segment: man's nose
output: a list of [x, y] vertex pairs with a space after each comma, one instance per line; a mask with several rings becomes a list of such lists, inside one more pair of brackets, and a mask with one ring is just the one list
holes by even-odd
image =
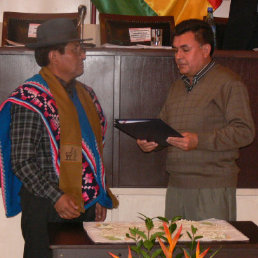
[[85, 60], [86, 58], [86, 50], [85, 49], [81, 49], [80, 54], [82, 59]]
[[175, 58], [178, 59], [180, 59], [182, 56], [182, 51], [178, 50], [175, 54]]

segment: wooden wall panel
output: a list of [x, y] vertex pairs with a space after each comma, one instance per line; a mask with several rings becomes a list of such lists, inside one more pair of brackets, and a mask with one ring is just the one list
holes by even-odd
[[19, 86], [19, 84], [23, 82], [34, 74], [38, 72], [40, 68], [39, 67], [35, 62], [34, 57], [32, 54], [26, 55], [0, 55], [0, 103], [5, 100], [9, 93], [17, 87]]
[[[156, 117], [165, 100], [169, 88], [172, 83], [179, 75], [174, 62], [174, 51], [165, 50], [99, 49], [88, 49], [85, 64], [85, 73], [78, 79], [94, 89], [104, 110], [108, 120], [108, 127], [104, 152], [104, 157], [108, 184], [113, 187], [166, 187], [168, 176], [165, 170], [165, 156], [166, 150], [145, 154], [137, 146], [135, 140], [113, 128], [113, 118], [137, 118]], [[239, 74], [248, 87], [253, 115], [256, 125], [256, 140], [249, 146], [241, 149], [239, 163], [241, 169], [238, 188], [258, 188], [257, 172], [258, 168], [257, 156], [258, 152], [258, 117], [257, 113], [258, 93], [257, 87], [258, 75], [258, 53], [249, 51], [215, 51], [215, 57], [216, 61], [230, 68]], [[12, 49], [0, 48], [0, 103], [4, 100], [13, 89], [26, 79], [38, 72], [39, 68], [36, 64], [32, 52], [24, 49]]]
[[[123, 56], [121, 64], [120, 106], [120, 118], [156, 118], [166, 98], [168, 90], [173, 80], [177, 74], [173, 59], [168, 57], [159, 57], [155, 56]], [[120, 132], [119, 151], [119, 164], [118, 185], [121, 187], [154, 187], [167, 186], [167, 182], [168, 176], [165, 170], [165, 157], [166, 150], [146, 154], [141, 151], [136, 144], [136, 140]]]
[[250, 146], [242, 148], [240, 151], [240, 157], [238, 163], [241, 169], [239, 174], [238, 183], [238, 187], [243, 188], [254, 188], [258, 187], [258, 163], [257, 159], [258, 151], [258, 58], [234, 57], [228, 57], [217, 55], [216, 59], [218, 62], [229, 67], [234, 71], [240, 75], [243, 81], [246, 85], [249, 93], [252, 114], [255, 122], [256, 130], [256, 137], [254, 141]]

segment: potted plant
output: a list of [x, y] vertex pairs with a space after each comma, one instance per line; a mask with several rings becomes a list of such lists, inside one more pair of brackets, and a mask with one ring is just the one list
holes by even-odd
[[[173, 256], [173, 254], [177, 247], [176, 245], [181, 235], [182, 228], [182, 224], [177, 231], [177, 225], [175, 222], [181, 219], [181, 217], [175, 217], [170, 221], [164, 217], [160, 217], [150, 218], [140, 213], [141, 216], [140, 219], [144, 220], [146, 228], [146, 233], [138, 228], [129, 228], [130, 233], [125, 234], [127, 237], [132, 239], [135, 241], [135, 245], [128, 247], [128, 258], [133, 258], [131, 250], [136, 253], [137, 257], [151, 258], [160, 257], [173, 258]], [[202, 238], [202, 236], [196, 234], [198, 229], [191, 225], [191, 232], [186, 231], [191, 241], [184, 248], [180, 248], [179, 253], [174, 257], [179, 258], [185, 257], [186, 258], [203, 258], [209, 252], [209, 248], [201, 252], [200, 244], [198, 240]], [[157, 219], [163, 222], [163, 227], [161, 227], [159, 232], [151, 233], [151, 231], [154, 227], [154, 219]], [[158, 248], [154, 248], [155, 244], [158, 239], [160, 247]], [[210, 258], [214, 257], [219, 250], [217, 250], [212, 254], [211, 254]], [[119, 258], [119, 257], [109, 252], [110, 255], [115, 258]], [[175, 232], [174, 238], [171, 236]]]

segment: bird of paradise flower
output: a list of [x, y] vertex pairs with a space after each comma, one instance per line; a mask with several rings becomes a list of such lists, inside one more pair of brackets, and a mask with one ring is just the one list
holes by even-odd
[[[166, 258], [172, 258], [173, 256], [173, 252], [176, 245], [180, 236], [182, 229], [182, 225], [181, 225], [173, 239], [171, 236], [171, 234], [168, 227], [166, 223], [164, 221], [163, 225], [165, 233], [166, 236], [169, 244], [169, 247], [166, 247], [159, 237], [158, 238], [159, 243], [161, 247]], [[198, 240], [196, 251], [196, 258], [202, 258], [206, 255], [209, 250], [209, 248], [208, 248], [203, 252], [200, 254], [199, 242]], [[185, 258], [190, 258], [190, 257], [186, 250], [184, 248], [184, 252]]]
[[166, 258], [172, 258], [172, 255], [177, 242], [180, 236], [182, 229], [182, 225], [181, 225], [173, 239], [171, 236], [171, 234], [167, 225], [164, 221], [163, 224], [163, 225], [165, 233], [166, 236], [169, 244], [169, 247], [166, 247], [164, 243], [163, 243], [159, 237], [157, 237], [160, 245]]
[[[196, 249], [196, 258], [203, 258], [208, 252], [210, 248], [208, 248], [200, 254], [200, 246], [199, 248], [200, 242], [198, 241]], [[183, 248], [184, 252], [185, 258], [190, 258], [190, 257], [186, 250], [184, 249]]]

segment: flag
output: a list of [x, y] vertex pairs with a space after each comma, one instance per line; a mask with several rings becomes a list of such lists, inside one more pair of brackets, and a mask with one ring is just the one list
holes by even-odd
[[222, 1], [223, 0], [91, 0], [92, 2], [100, 13], [118, 14], [127, 15], [158, 16], [173, 16], [176, 24], [183, 20], [192, 18], [201, 19], [207, 15], [207, 8], [209, 7], [218, 8]]
[[209, 0], [209, 2], [215, 11], [220, 5], [221, 5], [222, 1], [223, 0]]

